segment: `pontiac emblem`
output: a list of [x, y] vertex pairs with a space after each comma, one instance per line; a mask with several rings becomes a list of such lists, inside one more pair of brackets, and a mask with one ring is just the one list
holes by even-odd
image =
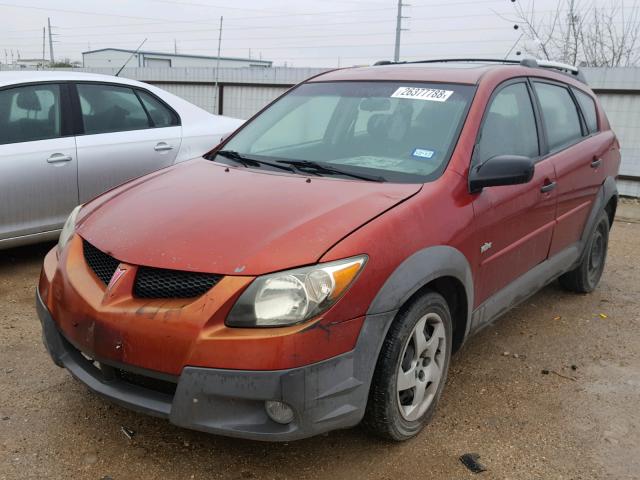
[[123, 275], [126, 273], [127, 269], [119, 266], [114, 273], [108, 284], [107, 289], [109, 291], [113, 288]]
[[481, 247], [480, 249], [481, 253], [485, 253], [487, 251], [492, 248], [492, 242], [485, 242]]

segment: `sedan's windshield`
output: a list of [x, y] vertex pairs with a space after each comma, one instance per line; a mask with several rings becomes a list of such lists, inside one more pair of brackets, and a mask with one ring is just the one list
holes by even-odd
[[[445, 168], [456, 141], [475, 88], [467, 85], [402, 82], [321, 82], [304, 84], [282, 98], [246, 126], [224, 146], [224, 150], [250, 159], [293, 164], [319, 175], [331, 174], [330, 167], [334, 168], [336, 177], [342, 172], [365, 175], [396, 182], [424, 182], [437, 178]], [[218, 155], [215, 160], [223, 161], [230, 157]]]

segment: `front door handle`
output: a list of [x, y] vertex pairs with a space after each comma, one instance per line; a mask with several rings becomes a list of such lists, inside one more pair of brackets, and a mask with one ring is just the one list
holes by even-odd
[[161, 142], [157, 144], [156, 145], [154, 148], [155, 151], [160, 152], [165, 151], [169, 151], [173, 149], [174, 147], [170, 145], [165, 142]]
[[602, 159], [600, 158], [594, 157], [594, 158], [590, 164], [591, 168], [598, 168], [602, 163]]
[[58, 163], [69, 162], [73, 160], [72, 156], [59, 153], [54, 153], [47, 158], [47, 163], [54, 164]]
[[551, 191], [556, 188], [557, 184], [555, 181], [546, 184], [541, 187], [541, 192], [543, 193], [547, 193]]

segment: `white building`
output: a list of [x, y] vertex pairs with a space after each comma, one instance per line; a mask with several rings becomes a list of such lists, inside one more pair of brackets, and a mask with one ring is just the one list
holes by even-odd
[[[217, 67], [218, 57], [143, 51], [138, 51], [113, 48], [101, 49], [83, 52], [83, 67], [88, 68], [119, 68], [131, 57], [126, 67], [148, 67], [161, 68], [184, 67]], [[263, 60], [243, 58], [225, 57], [220, 57], [219, 62], [220, 67], [271, 67], [273, 62]]]
[[48, 63], [48, 61], [41, 58], [39, 59], [19, 58], [14, 61], [12, 65], [17, 68], [42, 68], [43, 64], [46, 66]]

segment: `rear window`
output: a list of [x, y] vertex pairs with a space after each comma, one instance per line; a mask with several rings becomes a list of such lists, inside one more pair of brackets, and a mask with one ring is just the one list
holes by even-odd
[[377, 175], [388, 181], [407, 182], [424, 182], [438, 177], [445, 168], [454, 146], [471, 100], [475, 87], [466, 85], [403, 82], [319, 82], [302, 85], [283, 97], [252, 121], [224, 146], [224, 150], [232, 150], [246, 156], [272, 161], [285, 160], [304, 160], [327, 164], [344, 171]]
[[97, 134], [151, 128], [149, 119], [139, 99], [131, 88], [118, 86], [98, 84], [77, 84], [85, 134]]
[[594, 133], [598, 131], [597, 118], [597, 113], [595, 102], [592, 97], [585, 93], [577, 89], [573, 89], [576, 99], [577, 99], [586, 122], [589, 133]]
[[534, 86], [541, 106], [545, 129], [550, 151], [557, 151], [577, 141], [582, 138], [582, 131], [577, 108], [567, 88], [560, 86], [546, 83], [534, 82]]

